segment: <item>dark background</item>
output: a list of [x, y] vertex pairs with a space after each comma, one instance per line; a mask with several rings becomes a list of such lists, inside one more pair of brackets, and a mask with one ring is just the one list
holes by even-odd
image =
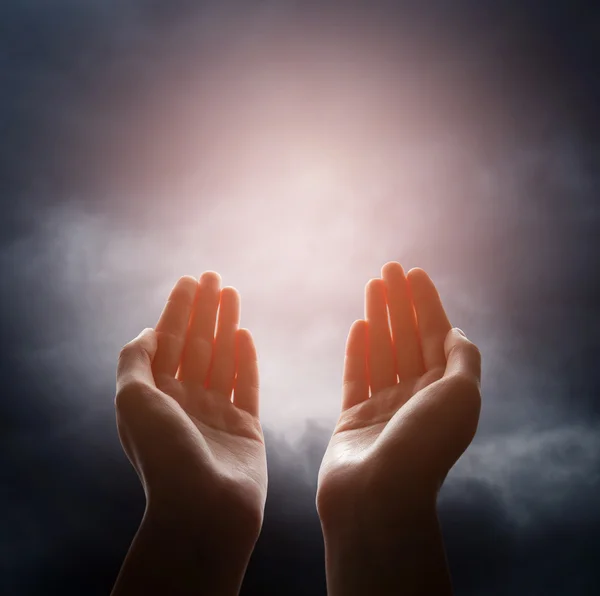
[[[163, 295], [153, 294], [147, 318], [135, 314], [131, 287], [108, 266], [80, 292], [74, 281], [108, 243], [157, 233], [157, 220], [166, 221], [159, 240], [167, 245], [174, 228], [169, 209], [184, 210], [176, 184], [190, 168], [203, 174], [197, 214], [209, 213], [211, 191], [225, 201], [232, 176], [222, 173], [228, 152], [278, 117], [267, 111], [247, 126], [243, 106], [265, 99], [252, 93], [253, 74], [236, 88], [237, 61], [249, 54], [300, 83], [294, 97], [304, 106], [310, 125], [371, 145], [391, 146], [400, 137], [409, 149], [421, 139], [451, 139], [419, 188], [431, 189], [413, 202], [412, 211], [440, 217], [432, 243], [409, 250], [411, 259], [435, 273], [450, 269], [455, 281], [444, 286], [455, 298], [466, 284], [470, 298], [451, 303], [484, 354], [484, 408], [478, 437], [441, 492], [440, 512], [456, 594], [590, 595], [600, 593], [600, 522], [599, 279], [600, 77], [600, 9], [592, 2], [225, 2], [110, 0], [102, 2], [6, 0], [0, 5], [0, 442], [0, 593], [5, 594], [108, 594], [143, 511], [143, 492], [117, 441], [112, 407], [114, 366], [119, 347], [155, 318]], [[306, 416], [299, 420], [300, 438], [293, 442], [271, 424], [266, 425], [270, 481], [264, 528], [246, 576], [243, 594], [325, 594], [323, 546], [314, 504], [316, 474], [332, 424]], [[380, 110], [362, 110], [358, 98], [345, 98], [351, 110], [334, 125], [325, 106], [334, 105], [339, 88], [327, 78], [338, 47], [354, 60], [353, 46], [371, 49], [382, 70], [363, 84], [375, 86], [394, 77], [393, 92], [378, 95]], [[389, 221], [398, 215], [394, 196], [384, 194], [356, 204], [370, 233], [382, 237], [388, 248], [369, 257], [373, 263], [398, 258]], [[111, 236], [87, 236], [97, 221], [105, 222]], [[156, 283], [152, 275], [136, 270], [145, 292]], [[132, 313], [129, 324], [118, 325], [112, 308]], [[84, 231], [62, 250], [65, 229]], [[184, 134], [194, 113], [196, 145]], [[472, 184], [475, 159], [486, 176]], [[258, 165], [237, 155], [237, 164]]]

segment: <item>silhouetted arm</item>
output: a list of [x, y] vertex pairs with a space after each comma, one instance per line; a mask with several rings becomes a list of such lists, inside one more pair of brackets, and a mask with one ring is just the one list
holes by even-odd
[[204, 519], [194, 519], [190, 516], [175, 516], [171, 513], [166, 513], [147, 511], [132, 543], [113, 590], [112, 596], [146, 596], [150, 595], [181, 596], [188, 595], [233, 596], [239, 593], [247, 565], [254, 545], [240, 540], [241, 536], [232, 535], [228, 541], [220, 528], [211, 527], [210, 512], [206, 512]]
[[434, 507], [420, 512], [407, 509], [392, 523], [382, 520], [382, 525], [370, 522], [359, 522], [356, 516], [343, 525], [323, 526], [325, 545], [328, 596], [348, 596], [370, 594], [374, 595], [450, 596], [452, 592], [441, 532]]

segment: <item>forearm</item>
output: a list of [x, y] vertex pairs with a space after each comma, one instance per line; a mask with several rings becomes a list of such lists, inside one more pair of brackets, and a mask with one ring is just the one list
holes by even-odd
[[238, 594], [252, 550], [252, 545], [240, 545], [215, 532], [209, 521], [185, 519], [147, 510], [121, 569], [111, 596], [132, 596], [154, 594], [174, 596], [200, 595], [229, 596]]
[[370, 594], [377, 596], [392, 595], [421, 596], [450, 596], [452, 592], [441, 532], [435, 509], [418, 513], [409, 512], [387, 524], [376, 521], [361, 520], [358, 516], [334, 527], [323, 524], [326, 558], [327, 587], [329, 596], [346, 596]]

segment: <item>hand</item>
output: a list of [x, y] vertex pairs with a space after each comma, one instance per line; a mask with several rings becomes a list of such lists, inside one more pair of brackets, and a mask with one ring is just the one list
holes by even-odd
[[181, 278], [172, 291], [155, 330], [147, 329], [122, 349], [118, 365], [116, 404], [118, 428], [123, 447], [140, 478], [147, 497], [147, 509], [154, 518], [201, 528], [204, 536], [233, 549], [232, 541], [252, 548], [261, 528], [267, 488], [267, 474], [264, 441], [258, 415], [258, 371], [256, 354], [252, 338], [247, 330], [238, 329], [240, 312], [239, 295], [234, 288], [220, 289], [220, 276], [208, 271], [197, 281], [191, 277]]
[[[407, 593], [446, 593], [449, 588], [435, 509], [438, 491], [449, 470], [471, 441], [476, 430], [480, 408], [480, 355], [478, 350], [458, 329], [452, 329], [433, 283], [424, 271], [413, 268], [406, 277], [399, 263], [388, 263], [382, 270], [382, 279], [371, 280], [366, 286], [366, 320], [357, 321], [350, 330], [346, 353], [342, 410], [319, 471], [317, 505], [327, 543], [333, 544], [328, 555], [333, 561], [341, 557], [336, 551], [353, 542], [354, 553], [344, 557], [359, 566], [380, 547], [375, 565], [380, 576], [393, 548], [388, 578], [391, 583], [401, 576], [398, 552], [406, 559], [415, 556], [410, 565], [427, 567], [422, 560], [433, 553], [438, 580], [428, 587], [415, 575], [404, 587]], [[339, 593], [349, 593], [349, 565], [340, 571], [332, 561], [330, 566], [336, 577], [329, 585], [345, 586]], [[370, 575], [362, 570], [355, 573], [356, 582]], [[420, 552], [414, 545], [421, 540]]]

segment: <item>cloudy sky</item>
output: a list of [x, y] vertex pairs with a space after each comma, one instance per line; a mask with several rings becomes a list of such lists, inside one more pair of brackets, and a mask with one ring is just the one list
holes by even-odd
[[590, 2], [349, 2], [345, 3], [157, 0], [6, 0], [0, 4], [0, 382], [0, 593], [9, 594], [108, 594], [143, 510], [143, 491], [117, 440], [113, 408], [115, 363], [120, 347], [145, 327], [154, 325], [169, 290], [179, 276], [215, 269], [242, 293], [242, 324], [253, 330], [259, 351], [262, 382], [261, 412], [268, 443], [270, 490], [264, 528], [246, 577], [243, 594], [325, 594], [323, 548], [313, 500], [318, 466], [338, 412], [344, 340], [351, 322], [362, 315], [364, 285], [388, 259], [426, 269], [438, 286], [452, 323], [462, 328], [483, 350], [483, 411], [476, 440], [449, 475], [440, 498], [440, 514], [457, 595], [584, 595], [598, 593], [600, 542], [599, 268], [600, 94], [596, 53], [600, 51], [600, 10]]

